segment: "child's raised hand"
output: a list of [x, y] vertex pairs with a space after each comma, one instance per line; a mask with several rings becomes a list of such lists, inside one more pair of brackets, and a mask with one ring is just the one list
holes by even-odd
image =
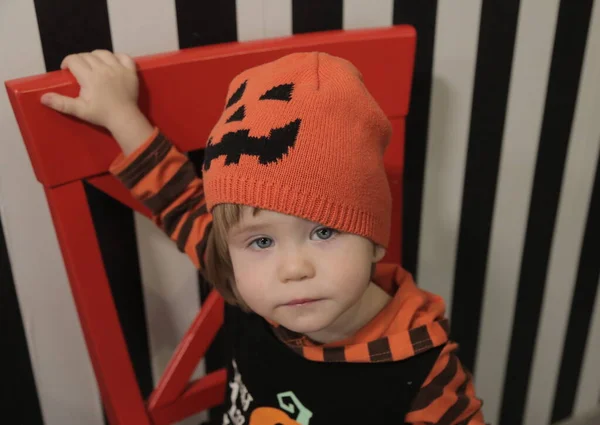
[[61, 65], [61, 69], [69, 69], [77, 80], [80, 86], [80, 92], [78, 98], [72, 98], [53, 93], [47, 93], [41, 98], [42, 103], [58, 111], [110, 129], [123, 113], [130, 113], [137, 109], [138, 90], [139, 86], [135, 62], [129, 57], [123, 54], [114, 54], [106, 50], [96, 50], [89, 53], [73, 54], [65, 57]]
[[106, 50], [96, 50], [89, 53], [73, 54], [66, 57], [61, 64], [61, 69], [69, 69], [75, 77], [80, 86], [80, 92], [78, 98], [73, 98], [53, 93], [47, 93], [42, 96], [41, 102], [54, 110], [76, 117], [90, 123], [105, 127], [111, 132], [123, 151], [127, 154], [135, 150], [153, 132], [153, 127], [139, 109], [137, 104], [139, 89], [139, 81], [137, 75], [135, 62], [129, 56], [122, 54], [114, 54]]

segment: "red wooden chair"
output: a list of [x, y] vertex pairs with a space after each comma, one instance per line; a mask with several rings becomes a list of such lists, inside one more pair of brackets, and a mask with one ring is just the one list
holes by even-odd
[[[84, 189], [85, 181], [142, 214], [149, 215], [148, 211], [129, 195], [128, 191], [107, 172], [109, 164], [118, 155], [118, 147], [105, 131], [54, 112], [42, 106], [39, 101], [43, 93], [53, 91], [72, 96], [78, 94], [78, 84], [68, 71], [56, 71], [47, 74], [8, 81], [6, 87], [37, 178], [44, 187], [66, 267], [72, 291], [105, 409], [112, 425], [159, 425], [168, 424], [223, 403], [226, 379], [225, 369], [213, 372], [193, 382], [188, 382], [196, 366], [204, 355], [223, 321], [223, 301], [213, 290], [176, 350], [164, 374], [148, 400], [143, 400], [136, 379], [109, 286]], [[142, 85], [140, 104], [143, 110], [180, 149], [187, 151], [201, 148], [222, 109], [228, 83], [232, 77], [242, 70], [292, 52], [320, 50], [346, 58], [361, 70], [366, 84], [394, 125], [394, 134], [385, 161], [393, 192], [393, 215], [392, 240], [386, 260], [400, 262], [404, 126], [409, 104], [415, 45], [415, 32], [411, 27], [399, 26], [385, 29], [315, 33], [264, 41], [222, 44], [189, 49], [137, 59]]]

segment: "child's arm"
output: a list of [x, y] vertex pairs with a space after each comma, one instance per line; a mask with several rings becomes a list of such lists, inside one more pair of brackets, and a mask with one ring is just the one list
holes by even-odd
[[471, 375], [464, 369], [455, 353], [458, 344], [448, 343], [443, 350], [413, 401], [410, 411], [405, 418], [405, 422], [416, 425], [434, 424], [461, 425], [485, 425], [481, 410], [482, 402], [476, 397]]
[[197, 268], [202, 266], [205, 242], [209, 232], [212, 218], [206, 209], [201, 178], [197, 176], [191, 162], [181, 153], [150, 123], [139, 109], [137, 104], [139, 84], [134, 61], [127, 56], [106, 51], [69, 55], [63, 61], [60, 68], [71, 70], [81, 88], [78, 98], [71, 98], [52, 93], [42, 96], [42, 102], [53, 109], [103, 127], [109, 130], [123, 151], [110, 167], [110, 171], [130, 189], [133, 195], [151, 210], [153, 220], [176, 242], [179, 249], [190, 256]]
[[186, 253], [190, 257], [197, 268], [203, 269], [206, 243], [212, 223], [212, 216], [207, 212], [203, 189], [202, 181], [196, 174], [194, 167], [187, 157], [177, 150], [156, 128], [145, 143], [128, 156], [121, 155], [113, 163], [110, 170], [131, 192], [134, 196], [150, 209], [153, 221], [176, 243], [179, 250]]

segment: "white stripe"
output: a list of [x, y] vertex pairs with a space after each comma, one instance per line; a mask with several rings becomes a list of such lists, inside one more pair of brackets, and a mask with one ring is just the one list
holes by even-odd
[[145, 55], [174, 50], [178, 50], [178, 38], [175, 3], [171, 0], [131, 0], [125, 1], [107, 0], [108, 11], [113, 45], [113, 50], [135, 56]]
[[291, 0], [236, 0], [236, 14], [238, 41], [246, 41], [277, 37], [282, 37], [292, 35], [292, 4]]
[[263, 17], [264, 0], [236, 0], [237, 41], [245, 41], [265, 38], [264, 37], [265, 35]]
[[455, 1], [441, 0], [438, 4], [436, 23], [436, 36], [433, 61], [433, 79], [431, 99], [430, 125], [426, 159], [418, 270], [419, 284], [422, 288], [439, 294], [451, 306], [456, 249], [467, 149], [478, 39], [481, 4], [481, 0], [471, 0], [456, 7]]
[[[551, 251], [539, 331], [535, 347], [535, 351], [525, 415], [525, 425], [535, 425], [550, 422], [552, 406], [559, 372], [573, 294], [586, 221], [594, 180], [596, 164], [600, 147], [600, 121], [597, 114], [600, 109], [600, 85], [597, 80], [600, 73], [600, 7], [596, 7], [589, 28], [588, 41], [570, 139], [558, 213]], [[542, 3], [536, 9], [537, 17], [535, 31], [540, 31], [539, 16]], [[548, 1], [544, 0], [543, 6], [547, 7]], [[596, 403], [600, 394], [596, 392]]]
[[503, 140], [495, 205], [486, 273], [475, 375], [478, 396], [485, 400], [484, 409], [486, 420], [497, 424], [502, 397], [504, 378], [510, 343], [512, 326], [530, 197], [545, 101], [545, 96], [552, 53], [553, 39], [559, 4], [558, 0], [526, 0], [521, 2], [516, 37]]
[[[149, 220], [136, 213], [135, 220], [144, 298], [153, 376], [154, 382], [158, 382], [174, 352], [199, 310], [199, 296], [197, 272], [190, 259], [176, 249], [175, 244], [156, 226]], [[194, 416], [181, 423], [190, 425], [199, 423], [200, 417]], [[204, 361], [196, 371], [194, 378], [204, 375]]]
[[[11, 264], [43, 417], [45, 425], [100, 425], [104, 424], [98, 391], [69, 287], [65, 270], [42, 187], [36, 180], [5, 91], [0, 96], [0, 125], [2, 132], [0, 143], [0, 196], [2, 217]], [[0, 17], [0, 50], [2, 57], [0, 64], [0, 81], [46, 72], [33, 2], [11, 0], [2, 2]]]
[[267, 37], [282, 37], [292, 35], [292, 0], [263, 0], [263, 14], [264, 36]]
[[344, 0], [343, 5], [343, 29], [351, 29], [392, 26], [393, 18], [393, 10], [394, 4], [393, 0], [380, 0], [376, 1], [368, 0]]
[[[158, 228], [144, 217], [135, 213], [135, 223], [142, 282], [153, 379], [156, 384], [162, 375], [173, 353], [199, 310], [199, 299], [197, 274], [191, 260], [177, 250], [174, 243]], [[133, 56], [139, 56], [178, 49], [177, 25], [175, 5], [171, 0], [135, 1], [122, 2], [115, 0], [108, 0], [109, 14], [114, 51], [126, 53]], [[180, 423], [184, 424], [197, 424], [206, 415], [197, 415]], [[204, 376], [204, 365], [202, 361], [194, 377]]]
[[582, 415], [598, 406], [598, 400], [600, 392], [600, 367], [598, 367], [598, 359], [600, 359], [600, 293], [597, 293], [591, 324], [579, 381], [573, 414], [576, 417]]

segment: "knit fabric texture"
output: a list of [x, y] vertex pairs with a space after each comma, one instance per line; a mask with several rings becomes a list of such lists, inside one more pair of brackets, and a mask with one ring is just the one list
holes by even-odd
[[203, 168], [204, 189], [208, 208], [224, 203], [241, 204], [300, 217], [338, 230], [363, 236], [387, 248], [389, 236], [392, 199], [382, 157], [391, 137], [391, 124], [364, 84], [361, 73], [347, 60], [320, 52], [291, 54], [245, 71], [235, 77], [230, 84], [224, 111], [211, 133], [206, 147]]

